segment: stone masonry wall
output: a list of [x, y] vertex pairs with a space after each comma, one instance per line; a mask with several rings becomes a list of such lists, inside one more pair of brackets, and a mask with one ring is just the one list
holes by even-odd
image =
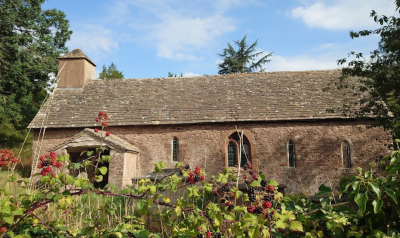
[[[137, 160], [135, 175], [144, 175], [154, 170], [154, 164], [163, 159], [170, 168], [176, 164], [172, 161], [172, 139], [177, 136], [179, 143], [179, 161], [189, 164], [193, 167], [198, 165], [205, 169], [208, 175], [220, 173], [226, 164], [227, 157], [226, 153], [227, 149], [228, 137], [238, 129], [243, 130], [250, 143], [250, 154], [253, 165], [256, 169], [265, 173], [269, 179], [274, 179], [288, 187], [286, 193], [293, 193], [304, 192], [312, 195], [321, 184], [337, 186], [340, 178], [345, 175], [354, 174], [356, 167], [368, 168], [370, 162], [376, 162], [380, 157], [389, 153], [388, 145], [392, 143], [390, 132], [378, 127], [367, 129], [368, 124], [360, 121], [346, 121], [284, 122], [207, 124], [166, 126], [162, 125], [119, 127], [110, 126], [109, 131], [136, 146], [140, 151]], [[42, 154], [57, 144], [80, 132], [84, 128], [74, 129], [47, 129], [42, 146]], [[345, 139], [351, 144], [352, 152], [352, 168], [348, 169], [343, 166], [341, 145]], [[290, 168], [288, 164], [287, 143], [291, 140], [295, 142], [296, 168]], [[38, 129], [34, 131], [34, 138], [37, 138]], [[125, 180], [129, 178], [120, 178], [119, 183]], [[38, 142], [34, 141], [34, 148]]]

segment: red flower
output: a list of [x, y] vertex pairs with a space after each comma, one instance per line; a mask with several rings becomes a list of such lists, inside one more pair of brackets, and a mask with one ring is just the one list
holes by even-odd
[[95, 128], [94, 131], [95, 132], [97, 133], [98, 132], [98, 128]]
[[110, 136], [111, 133], [108, 131], [106, 132], [106, 136]]

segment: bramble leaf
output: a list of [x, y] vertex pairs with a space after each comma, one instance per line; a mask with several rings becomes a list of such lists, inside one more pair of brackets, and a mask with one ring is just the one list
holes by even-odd
[[108, 168], [104, 166], [100, 168], [99, 169], [99, 170], [102, 175], [106, 175], [108, 169], [106, 169]]
[[96, 175], [95, 178], [96, 183], [97, 182], [101, 182], [103, 180], [103, 176], [101, 175]]
[[374, 192], [377, 196], [379, 200], [381, 197], [381, 192], [378, 185], [375, 183], [371, 182], [370, 181], [369, 186]]
[[280, 185], [274, 180], [268, 180], [268, 181], [267, 185], [271, 185], [276, 187], [276, 186]]
[[374, 200], [372, 203], [374, 209], [374, 213], [376, 214], [380, 212], [383, 204], [383, 201], [381, 200]]
[[367, 196], [365, 193], [357, 193], [355, 197], [355, 201], [359, 207], [361, 214], [363, 214], [365, 212], [366, 208]]
[[392, 198], [395, 203], [398, 204], [397, 198], [396, 191], [390, 188], [386, 188], [386, 194], [391, 198]]
[[293, 221], [289, 223], [289, 229], [292, 231], [298, 231], [303, 232], [303, 226], [301, 222], [297, 221]]

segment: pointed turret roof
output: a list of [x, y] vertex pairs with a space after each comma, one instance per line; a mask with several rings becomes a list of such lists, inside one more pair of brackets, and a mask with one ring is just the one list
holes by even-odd
[[95, 66], [96, 66], [93, 62], [89, 57], [85, 55], [81, 49], [77, 48], [72, 51], [69, 52], [64, 55], [59, 57], [59, 59], [70, 59], [83, 58], [87, 60], [92, 64]]

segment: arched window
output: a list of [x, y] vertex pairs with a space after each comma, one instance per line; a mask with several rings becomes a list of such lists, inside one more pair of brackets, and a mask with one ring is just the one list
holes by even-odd
[[228, 145], [228, 152], [227, 150], [228, 156], [228, 167], [233, 167], [237, 165], [237, 150], [236, 143], [235, 143], [231, 141]]
[[241, 134], [236, 132], [229, 136], [229, 142], [227, 148], [227, 163], [228, 167], [234, 167], [238, 166], [239, 160], [239, 155], [241, 159], [240, 164], [241, 168], [242, 167], [247, 164], [250, 160], [250, 144], [246, 136], [243, 135], [243, 139], [241, 148], [242, 148], [240, 154], [238, 153], [239, 151], [241, 140]]
[[351, 147], [349, 142], [348, 141], [344, 141], [342, 144], [342, 156], [343, 166], [346, 168], [350, 168], [352, 167], [351, 160]]
[[178, 142], [178, 138], [174, 137], [172, 143], [172, 158], [174, 162], [178, 162], [178, 152], [179, 154], [178, 145], [179, 147]]
[[293, 141], [291, 139], [288, 144], [288, 153], [289, 167], [295, 167], [295, 145]]

